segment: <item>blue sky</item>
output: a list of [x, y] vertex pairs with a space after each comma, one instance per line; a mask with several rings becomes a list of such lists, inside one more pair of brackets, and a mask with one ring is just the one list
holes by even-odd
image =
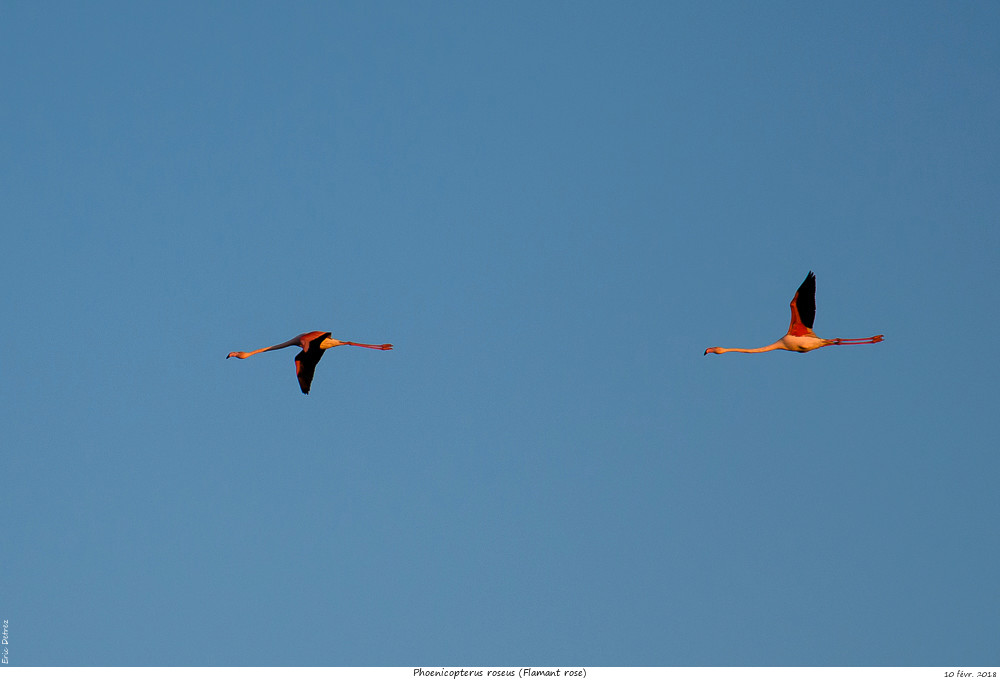
[[[3, 435], [0, 617], [10, 620], [12, 665], [998, 665], [998, 421], [995, 276], [1000, 248], [1000, 6], [994, 3], [599, 3], [583, 2], [13, 3], [0, 4], [0, 201], [3, 211], [0, 419]], [[769, 345], [788, 328], [788, 302], [809, 269], [818, 275], [816, 333], [825, 337], [885, 334], [884, 344], [812, 352], [702, 357], [704, 347]], [[337, 347], [320, 362], [310, 396], [298, 392], [291, 349], [226, 362], [227, 352], [268, 346], [313, 329], [358, 342], [395, 344], [393, 353]]]

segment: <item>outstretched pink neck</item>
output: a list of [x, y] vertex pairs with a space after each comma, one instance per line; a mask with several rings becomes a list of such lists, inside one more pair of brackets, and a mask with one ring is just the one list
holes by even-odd
[[779, 341], [764, 347], [747, 349], [743, 348], [722, 348], [720, 347], [716, 348], [714, 353], [719, 354], [730, 352], [751, 353], [760, 353], [780, 349], [788, 349]]

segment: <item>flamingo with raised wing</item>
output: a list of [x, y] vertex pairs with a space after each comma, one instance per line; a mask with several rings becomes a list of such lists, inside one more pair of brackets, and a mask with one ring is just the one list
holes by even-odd
[[722, 354], [728, 352], [759, 353], [775, 350], [785, 350], [803, 353], [831, 345], [849, 345], [878, 343], [884, 340], [883, 334], [864, 338], [843, 338], [825, 339], [817, 337], [812, 329], [815, 318], [816, 307], [815, 298], [816, 282], [814, 274], [811, 270], [798, 289], [790, 304], [791, 310], [791, 321], [788, 331], [782, 338], [768, 346], [753, 349], [710, 347], [705, 350], [704, 354]]

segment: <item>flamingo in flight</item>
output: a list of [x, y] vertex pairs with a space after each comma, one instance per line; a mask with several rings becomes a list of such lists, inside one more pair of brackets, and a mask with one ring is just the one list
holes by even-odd
[[816, 282], [814, 274], [811, 270], [798, 289], [790, 304], [791, 312], [791, 323], [785, 336], [770, 345], [754, 349], [710, 347], [705, 350], [704, 354], [722, 354], [728, 352], [759, 353], [774, 350], [786, 350], [804, 353], [815, 349], [832, 345], [849, 345], [878, 343], [884, 340], [883, 334], [864, 338], [843, 338], [825, 339], [817, 337], [812, 330], [816, 309], [815, 298]]
[[242, 360], [259, 353], [297, 345], [303, 349], [295, 357], [296, 373], [301, 390], [304, 394], [308, 394], [317, 364], [326, 350], [337, 346], [346, 345], [382, 350], [393, 350], [392, 344], [373, 345], [333, 339], [330, 332], [313, 331], [301, 334], [284, 343], [247, 352], [230, 352], [226, 359], [235, 357]]

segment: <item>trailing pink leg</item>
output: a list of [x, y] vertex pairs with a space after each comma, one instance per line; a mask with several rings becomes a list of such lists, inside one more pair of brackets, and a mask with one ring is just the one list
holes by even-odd
[[862, 338], [837, 338], [833, 339], [832, 344], [839, 345], [871, 344], [881, 342], [885, 339], [883, 335], [877, 335], [872, 337]]
[[382, 350], [389, 350], [393, 349], [392, 344], [373, 345], [369, 344], [357, 343], [348, 341], [344, 341], [342, 344], [348, 345], [368, 348]]

